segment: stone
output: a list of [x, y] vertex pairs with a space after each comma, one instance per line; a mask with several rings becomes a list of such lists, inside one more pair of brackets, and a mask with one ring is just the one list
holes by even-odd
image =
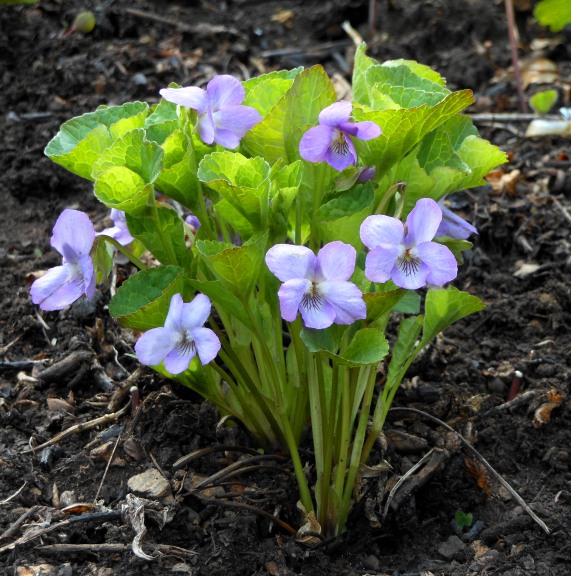
[[169, 482], [164, 478], [158, 470], [151, 468], [140, 474], [131, 477], [128, 481], [128, 487], [132, 492], [149, 499], [159, 499], [165, 504], [171, 504], [174, 500]]

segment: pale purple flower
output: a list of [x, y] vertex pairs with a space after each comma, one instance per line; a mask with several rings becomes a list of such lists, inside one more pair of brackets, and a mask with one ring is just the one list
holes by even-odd
[[103, 230], [99, 233], [112, 237], [123, 246], [126, 246], [131, 243], [134, 239], [131, 235], [128, 229], [125, 214], [123, 211], [113, 208], [111, 209], [110, 218], [114, 221], [114, 226]]
[[380, 127], [372, 121], [356, 122], [350, 122], [349, 118], [352, 110], [352, 102], [342, 101], [333, 104], [322, 110], [319, 115], [319, 125], [309, 129], [302, 137], [299, 148], [301, 157], [312, 162], [326, 162], [338, 171], [343, 171], [348, 165], [357, 165], [357, 154], [351, 137], [363, 140], [368, 140], [378, 137], [382, 132]]
[[258, 111], [252, 107], [241, 105], [245, 97], [245, 91], [241, 83], [235, 78], [229, 75], [217, 75], [207, 85], [206, 90], [196, 87], [170, 88], [161, 89], [160, 94], [167, 101], [196, 110], [199, 116], [198, 121], [198, 131], [203, 142], [210, 145], [214, 142], [226, 148], [233, 149], [238, 146], [242, 137], [256, 124], [261, 121], [262, 117]]
[[360, 173], [358, 177], [357, 181], [363, 183], [371, 180], [375, 177], [376, 173], [376, 167], [372, 166], [373, 167], [364, 167]]
[[35, 281], [32, 285], [30, 290], [32, 301], [45, 311], [60, 310], [66, 307], [84, 295], [89, 299], [93, 297], [95, 290], [95, 279], [94, 268], [90, 253], [95, 237], [94, 227], [87, 214], [77, 210], [67, 209], [61, 213], [54, 226], [50, 244], [63, 256], [62, 265], [49, 269], [46, 274]]
[[392, 280], [397, 286], [408, 289], [416, 289], [428, 284], [440, 286], [454, 279], [457, 274], [457, 262], [449, 248], [432, 241], [442, 219], [442, 211], [433, 199], [420, 199], [409, 214], [405, 225], [398, 219], [383, 215], [375, 215], [367, 217], [362, 224], [360, 230], [361, 241], [371, 250], [366, 258], [365, 276], [373, 282], [383, 283]]
[[211, 329], [203, 327], [211, 311], [211, 302], [207, 296], [199, 294], [189, 303], [184, 303], [181, 294], [175, 294], [171, 299], [169, 310], [163, 327], [154, 328], [142, 335], [135, 345], [135, 353], [142, 364], [153, 366], [157, 365], [164, 361], [164, 366], [169, 373], [175, 375], [184, 372], [188, 367], [192, 359], [197, 355], [204, 366], [215, 358], [221, 346], [219, 339]]
[[454, 239], [461, 240], [467, 239], [472, 234], [478, 234], [477, 230], [474, 226], [457, 215], [444, 205], [444, 198], [438, 202], [442, 212], [442, 220], [434, 237], [448, 236]]
[[290, 322], [294, 321], [299, 310], [306, 327], [321, 329], [329, 327], [334, 323], [341, 324], [349, 324], [366, 317], [366, 306], [361, 292], [356, 285], [348, 281], [355, 269], [356, 251], [352, 246], [336, 240], [324, 246], [316, 256], [309, 248], [296, 245], [278, 244], [268, 250], [265, 260], [270, 271], [283, 283], [278, 293], [282, 318]]

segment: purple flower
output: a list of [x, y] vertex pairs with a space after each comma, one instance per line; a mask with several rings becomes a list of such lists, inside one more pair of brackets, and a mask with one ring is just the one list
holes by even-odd
[[60, 215], [54, 226], [50, 244], [63, 256], [62, 265], [52, 268], [43, 276], [33, 283], [30, 290], [32, 301], [45, 311], [61, 310], [74, 302], [84, 294], [89, 300], [93, 297], [95, 290], [95, 277], [93, 264], [90, 253], [95, 237], [94, 227], [87, 214], [76, 210], [66, 209]]
[[126, 246], [131, 243], [134, 239], [131, 235], [128, 229], [124, 212], [113, 208], [111, 210], [110, 217], [114, 223], [114, 227], [107, 228], [99, 233], [112, 237], [123, 246]]
[[172, 88], [161, 89], [160, 93], [164, 99], [170, 102], [196, 110], [199, 114], [198, 125], [199, 134], [204, 143], [209, 145], [214, 142], [226, 148], [232, 149], [237, 148], [242, 137], [256, 124], [261, 121], [262, 117], [258, 111], [251, 107], [241, 105], [245, 97], [245, 91], [241, 83], [235, 78], [229, 75], [217, 75], [208, 84], [206, 90], [196, 87]]
[[366, 258], [365, 276], [373, 282], [384, 283], [391, 279], [397, 286], [408, 289], [417, 289], [427, 284], [442, 285], [454, 279], [457, 274], [457, 262], [449, 248], [432, 241], [442, 219], [442, 211], [433, 199], [420, 199], [409, 214], [405, 225], [398, 219], [383, 215], [375, 215], [367, 217], [362, 224], [360, 230], [361, 240], [371, 250]]
[[442, 212], [442, 220], [434, 237], [448, 236], [454, 239], [461, 240], [467, 239], [472, 234], [478, 234], [477, 229], [472, 225], [454, 213], [444, 205], [444, 198], [438, 202]]
[[370, 121], [351, 123], [349, 119], [352, 109], [352, 103], [345, 101], [341, 101], [324, 108], [319, 115], [319, 125], [308, 130], [301, 139], [299, 150], [302, 158], [312, 162], [326, 162], [338, 171], [343, 171], [348, 165], [357, 165], [357, 156], [355, 148], [350, 136], [363, 140], [368, 140], [378, 137], [381, 133], [381, 128], [375, 123]]
[[191, 231], [195, 234], [201, 226], [201, 223], [199, 219], [193, 214], [189, 214], [185, 219], [185, 223], [190, 227]]
[[350, 324], [356, 320], [366, 318], [366, 305], [362, 298], [362, 293], [355, 284], [348, 281], [355, 269], [356, 251], [352, 246], [336, 240], [324, 246], [319, 252], [317, 256], [307, 247], [295, 245], [278, 244], [268, 250], [265, 260], [270, 271], [283, 283], [278, 293], [282, 318], [292, 323], [296, 318], [299, 309], [305, 325], [310, 328], [324, 329], [334, 324]]
[[175, 294], [171, 300], [164, 327], [155, 328], [148, 331], [138, 340], [135, 346], [135, 351], [139, 360], [143, 364], [153, 366], [157, 365], [164, 361], [164, 366], [168, 372], [175, 375], [184, 372], [188, 367], [192, 359], [198, 354], [201, 363], [205, 365], [212, 361], [216, 356], [221, 346], [219, 339], [211, 329], [203, 327], [211, 311], [211, 302], [207, 296], [199, 294], [189, 303], [183, 303], [181, 294]]

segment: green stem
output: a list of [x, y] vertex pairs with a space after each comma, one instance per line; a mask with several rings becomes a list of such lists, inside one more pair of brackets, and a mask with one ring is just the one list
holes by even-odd
[[115, 239], [105, 234], [99, 234], [98, 237], [111, 244], [131, 262], [141, 270], [145, 271], [148, 269], [146, 265], [141, 262], [140, 260], [127, 250]]

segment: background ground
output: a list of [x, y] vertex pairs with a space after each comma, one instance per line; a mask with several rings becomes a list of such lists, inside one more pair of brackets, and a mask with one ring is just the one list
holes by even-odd
[[[571, 167], [569, 141], [559, 138], [532, 140], [524, 138], [525, 123], [479, 124], [483, 135], [510, 153], [510, 161], [490, 186], [456, 195], [455, 204], [481, 232], [456, 285], [481, 297], [488, 309], [446, 332], [413, 369], [395, 404], [426, 410], [472, 439], [475, 446], [546, 522], [552, 531], [548, 537], [504, 490], [453, 448], [425, 484], [405, 498], [380, 528], [370, 525], [380, 508], [373, 483], [345, 538], [325, 548], [310, 551], [293, 542], [292, 536], [255, 512], [187, 495], [192, 477], [211, 474], [238, 457], [238, 452], [210, 455], [174, 471], [173, 462], [193, 449], [248, 439], [217, 436], [215, 413], [191, 394], [144, 370], [136, 380], [144, 401], [135, 418], [128, 413], [116, 423], [74, 435], [36, 456], [22, 454], [31, 440], [39, 444], [75, 424], [106, 414], [113, 394], [136, 368], [129, 335], [116, 328], [105, 309], [106, 293], [92, 305], [79, 304], [62, 313], [40, 315], [27, 294], [31, 273], [57, 264], [58, 256], [48, 245], [52, 227], [63, 207], [80, 208], [101, 225], [107, 213], [93, 198], [89, 185], [44, 158], [43, 149], [63, 121], [101, 105], [138, 99], [156, 102], [159, 90], [173, 80], [184, 85], [203, 84], [213, 73], [230, 73], [242, 78], [269, 70], [321, 63], [340, 85], [350, 77], [352, 45], [340, 24], [346, 20], [368, 39], [368, 4], [365, 0], [160, 2], [116, 0], [41, 0], [37, 6], [0, 7], [1, 132], [0, 289], [0, 551], [1, 574], [39, 573], [26, 567], [44, 565], [44, 574], [193, 574], [200, 575], [435, 574], [568, 575], [571, 549], [570, 409], [567, 398], [570, 380], [571, 258]], [[447, 78], [451, 89], [472, 88], [479, 98], [472, 113], [516, 111], [517, 105], [509, 59], [503, 2], [483, 0], [379, 0], [378, 28], [370, 52], [380, 59], [413, 58], [434, 67]], [[150, 519], [142, 549], [158, 558], [150, 562], [135, 557], [130, 548], [134, 535], [128, 516], [59, 525], [64, 505], [99, 500], [112, 513], [125, 505], [128, 479], [150, 468], [160, 469], [178, 495], [166, 525]], [[244, 495], [223, 500], [251, 503], [295, 525], [294, 497], [285, 464], [280, 470], [240, 476], [225, 490]], [[390, 443], [386, 457], [399, 475], [433, 446], [442, 447], [445, 432], [432, 422], [395, 412], [388, 427]], [[526, 11], [518, 11], [522, 55], [531, 56], [539, 42], [559, 73], [550, 79], [568, 106], [570, 73], [569, 36], [542, 35]], [[64, 33], [77, 12], [92, 8], [98, 23], [88, 36]], [[484, 524], [476, 536], [456, 535], [450, 522], [459, 508]], [[7, 549], [32, 523], [56, 527], [42, 538]], [[516, 369], [524, 373], [521, 401], [505, 409], [506, 394]], [[532, 423], [536, 408], [561, 395], [549, 422], [536, 428]], [[56, 544], [87, 544], [87, 551], [42, 548]], [[30, 379], [45, 367], [57, 367], [39, 382]], [[417, 437], [413, 447], [402, 445], [402, 431]], [[119, 433], [119, 441], [106, 477], [103, 473]]]

